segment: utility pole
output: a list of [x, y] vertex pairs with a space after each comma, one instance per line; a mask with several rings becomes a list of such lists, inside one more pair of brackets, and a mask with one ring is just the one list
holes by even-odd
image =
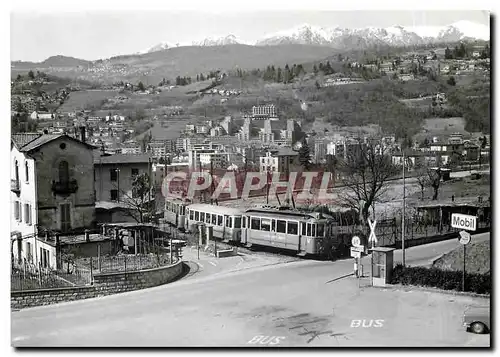
[[405, 161], [406, 159], [405, 154], [403, 149], [403, 197], [402, 218], [402, 251], [403, 267], [405, 267], [405, 205], [406, 201], [405, 197], [406, 193], [405, 186]]
[[210, 160], [210, 171], [211, 185], [210, 196], [211, 194], [210, 200], [211, 204], [212, 204], [214, 189], [213, 171], [213, 160]]
[[152, 165], [151, 158], [148, 158], [148, 184], [149, 188], [148, 193], [148, 197], [149, 217], [149, 221], [151, 224], [152, 220], [152, 210], [153, 212], [151, 205], [151, 189], [152, 191], [151, 183]]

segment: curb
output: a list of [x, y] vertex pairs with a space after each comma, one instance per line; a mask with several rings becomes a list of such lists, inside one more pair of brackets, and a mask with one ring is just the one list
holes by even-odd
[[453, 290], [447, 290], [435, 288], [419, 286], [415, 285], [391, 284], [386, 284], [386, 287], [376, 287], [372, 286], [373, 288], [377, 288], [402, 289], [410, 289], [429, 292], [446, 294], [456, 296], [464, 296], [484, 298], [491, 299], [491, 295], [485, 294], [481, 294], [470, 292], [465, 292]]

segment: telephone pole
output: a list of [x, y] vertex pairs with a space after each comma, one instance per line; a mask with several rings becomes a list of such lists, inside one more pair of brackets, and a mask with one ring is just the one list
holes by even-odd
[[403, 197], [402, 218], [402, 253], [403, 267], [405, 267], [405, 205], [406, 201], [405, 197], [406, 193], [405, 186], [405, 163], [406, 159], [405, 154], [403, 149]]

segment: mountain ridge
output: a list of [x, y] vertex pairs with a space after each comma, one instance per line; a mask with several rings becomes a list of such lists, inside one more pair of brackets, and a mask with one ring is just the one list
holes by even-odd
[[[233, 34], [217, 37], [209, 37], [200, 41], [193, 41], [192, 46], [216, 46], [238, 44], [261, 46], [292, 44], [314, 45], [327, 46], [336, 49], [345, 49], [349, 46], [355, 45], [368, 47], [374, 45], [406, 46], [411, 45], [419, 45], [429, 43], [455, 42], [466, 39], [489, 40], [490, 36], [489, 26], [464, 20], [444, 26], [409, 26], [395, 25], [384, 28], [380, 27], [349, 28], [336, 26], [328, 27], [322, 27], [304, 23], [290, 29], [264, 35], [261, 39], [251, 43], [240, 40]], [[160, 43], [140, 53], [148, 53], [166, 49]]]

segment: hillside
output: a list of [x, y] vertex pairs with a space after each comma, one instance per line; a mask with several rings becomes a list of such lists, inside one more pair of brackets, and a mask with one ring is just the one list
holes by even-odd
[[[471, 243], [467, 245], [466, 254], [466, 272], [471, 273], [486, 273], [490, 272], [491, 257], [490, 252], [490, 241], [474, 243], [472, 239]], [[438, 259], [433, 263], [433, 267], [445, 270], [452, 270], [463, 271], [463, 246], [457, 242], [457, 248], [451, 252], [444, 255]]]
[[200, 47], [193, 46], [174, 48], [146, 54], [114, 57], [109, 59], [92, 62], [89, 70], [83, 67], [87, 66], [87, 61], [58, 56], [52, 57], [41, 63], [19, 62], [11, 62], [12, 71], [27, 70], [39, 70], [48, 73], [57, 73], [59, 69], [53, 67], [63, 67], [70, 70], [65, 71], [64, 76], [74, 78], [76, 77], [89, 80], [100, 80], [104, 82], [110, 82], [120, 80], [141, 81], [156, 84], [164, 78], [174, 78], [179, 75], [184, 76], [195, 76], [200, 73], [206, 73], [212, 70], [228, 70], [238, 67], [244, 69], [262, 68], [268, 65], [278, 65], [283, 66], [287, 63], [300, 63], [323, 59], [335, 53], [331, 48], [311, 45], [293, 45], [265, 46], [261, 47], [241, 45]]

